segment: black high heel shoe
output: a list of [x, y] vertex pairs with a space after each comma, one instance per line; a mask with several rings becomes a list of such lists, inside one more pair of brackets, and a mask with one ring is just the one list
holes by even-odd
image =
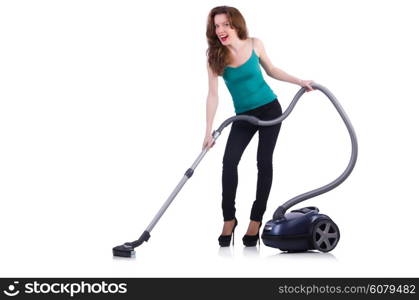
[[263, 222], [260, 222], [258, 232], [256, 235], [244, 235], [242, 239], [244, 246], [248, 247], [252, 247], [257, 245], [255, 244], [259, 243], [260, 246], [260, 242], [259, 231], [261, 227], [262, 223]]
[[235, 224], [232, 231], [232, 234], [228, 235], [220, 235], [218, 239], [220, 247], [226, 247], [230, 246], [230, 243], [232, 239], [232, 244], [234, 247], [234, 231], [238, 223], [236, 217], [235, 220]]

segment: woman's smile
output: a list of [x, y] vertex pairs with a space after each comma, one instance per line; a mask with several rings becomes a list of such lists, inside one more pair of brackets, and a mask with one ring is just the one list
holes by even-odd
[[219, 36], [219, 37], [222, 42], [224, 42], [228, 39], [228, 35], [226, 34], [222, 35]]

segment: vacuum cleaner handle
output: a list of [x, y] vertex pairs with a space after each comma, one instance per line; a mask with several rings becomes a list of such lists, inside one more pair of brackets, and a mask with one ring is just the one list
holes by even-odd
[[[356, 135], [352, 125], [348, 117], [336, 97], [325, 87], [317, 83], [310, 84], [316, 90], [320, 91], [327, 96], [334, 106], [343, 120], [349, 133], [351, 139], [352, 149], [350, 160], [346, 168], [340, 176], [328, 184], [321, 187], [299, 195], [289, 200], [277, 208], [273, 216], [274, 220], [282, 218], [287, 210], [293, 206], [303, 201], [327, 192], [335, 188], [343, 182], [351, 173], [356, 163], [358, 152], [358, 145]], [[213, 134], [213, 138], [216, 139], [220, 135], [222, 130], [231, 123], [238, 120], [244, 120], [256, 125], [263, 126], [270, 126], [278, 124], [287, 118], [292, 111], [302, 95], [306, 92], [306, 88], [302, 87], [297, 93], [288, 107], [282, 115], [275, 119], [267, 121], [263, 121], [256, 118], [257, 117], [243, 115], [231, 117], [223, 122], [220, 126]]]

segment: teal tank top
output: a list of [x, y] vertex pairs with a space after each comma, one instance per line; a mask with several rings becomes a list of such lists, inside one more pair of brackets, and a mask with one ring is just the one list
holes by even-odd
[[262, 74], [259, 62], [259, 58], [252, 48], [252, 53], [249, 59], [241, 65], [237, 67], [225, 67], [223, 77], [225, 83], [232, 97], [234, 105], [235, 111], [238, 114], [246, 111], [251, 110], [275, 100], [277, 97], [265, 81]]

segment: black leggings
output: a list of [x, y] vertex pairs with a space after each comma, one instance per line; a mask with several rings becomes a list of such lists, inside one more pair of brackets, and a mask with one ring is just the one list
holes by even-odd
[[[245, 121], [235, 121], [232, 125], [226, 146], [223, 161], [222, 184], [222, 206], [224, 221], [235, 219], [235, 199], [238, 182], [238, 177], [237, 168], [242, 155], [245, 149], [256, 132], [259, 131], [259, 140], [257, 152], [257, 163], [258, 173], [256, 199], [253, 203], [250, 219], [256, 221], [262, 221], [271, 187], [273, 170], [272, 165], [272, 158], [278, 135], [280, 130], [281, 124], [266, 127], [254, 125]], [[275, 100], [269, 103], [252, 110], [247, 111], [238, 115], [244, 114], [254, 116], [262, 120], [270, 120], [279, 117], [282, 113], [282, 109], [276, 98]]]

